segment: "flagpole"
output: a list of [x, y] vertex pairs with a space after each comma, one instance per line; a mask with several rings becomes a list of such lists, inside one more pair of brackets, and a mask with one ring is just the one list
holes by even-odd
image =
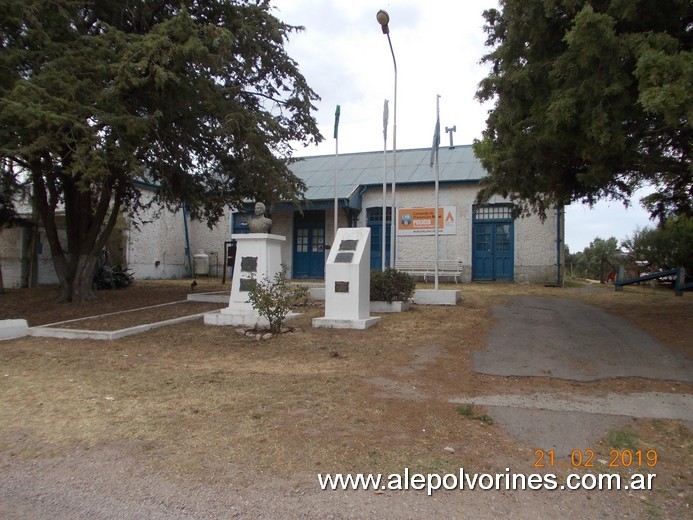
[[386, 236], [387, 232], [386, 221], [386, 205], [387, 183], [387, 137], [388, 111], [388, 101], [386, 98], [384, 102], [383, 119], [383, 134], [384, 144], [383, 167], [382, 205], [381, 239], [381, 269], [384, 273], [386, 266]]
[[334, 136], [335, 142], [335, 167], [334, 190], [334, 215], [333, 238], [333, 243], [336, 238], [338, 227], [338, 185], [339, 169], [338, 164], [339, 164], [338, 141], [338, 129], [340, 113], [340, 105], [337, 104], [335, 114]]
[[435, 155], [435, 221], [435, 290], [439, 290], [439, 151], [440, 129], [440, 113], [439, 102], [441, 95], [436, 95], [436, 112], [437, 114], [435, 136], [434, 135]]

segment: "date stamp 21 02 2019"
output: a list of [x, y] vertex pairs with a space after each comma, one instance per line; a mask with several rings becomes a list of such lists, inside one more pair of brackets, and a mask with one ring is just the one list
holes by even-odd
[[656, 449], [643, 450], [617, 449], [610, 450], [608, 460], [605, 462], [595, 460], [596, 455], [594, 450], [590, 449], [582, 450], [574, 449], [565, 461], [555, 456], [554, 450], [546, 450], [538, 449], [533, 452], [535, 458], [533, 466], [537, 468], [547, 467], [548, 468], [554, 468], [558, 464], [564, 467], [581, 468], [591, 468], [596, 466], [595, 462], [600, 462], [600, 464], [613, 468], [646, 468], [655, 468], [659, 459]]

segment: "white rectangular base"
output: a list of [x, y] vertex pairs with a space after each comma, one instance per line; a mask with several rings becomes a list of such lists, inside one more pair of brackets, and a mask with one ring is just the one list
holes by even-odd
[[414, 303], [425, 305], [457, 305], [457, 302], [461, 300], [461, 292], [458, 290], [416, 290], [414, 296]]
[[314, 318], [311, 325], [316, 328], [328, 328], [351, 329], [366, 329], [374, 325], [380, 321], [380, 317], [371, 317], [364, 319], [339, 319], [322, 317], [324, 318]]
[[323, 301], [327, 298], [325, 296], [326, 290], [325, 292], [325, 287], [311, 287], [309, 290], [310, 295], [313, 300], [319, 301]]
[[28, 333], [28, 325], [26, 319], [9, 319], [5, 320], [0, 320], [0, 340], [20, 338], [26, 336]]
[[229, 303], [229, 292], [219, 292], [217, 293], [208, 293], [188, 294], [186, 299], [189, 301], [203, 302], [220, 303]]
[[[270, 325], [267, 319], [254, 312], [229, 312], [228, 308], [218, 311], [204, 314], [204, 324], [216, 326], [261, 326], [266, 327]], [[301, 315], [301, 313], [289, 313], [285, 318], [285, 320], [293, 319]]]
[[383, 301], [370, 301], [370, 311], [377, 313], [387, 313], [402, 312], [408, 310], [410, 306], [408, 301], [394, 301], [390, 303]]

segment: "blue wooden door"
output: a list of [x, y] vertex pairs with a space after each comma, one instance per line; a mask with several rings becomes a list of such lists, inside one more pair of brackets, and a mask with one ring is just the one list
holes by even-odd
[[493, 280], [493, 273], [494, 269], [493, 260], [493, 223], [475, 223], [473, 227], [473, 251], [472, 274], [474, 280]]
[[500, 280], [512, 280], [514, 276], [513, 222], [475, 222], [473, 226], [473, 250], [472, 273], [473, 280], [483, 281]]
[[324, 278], [325, 270], [325, 211], [304, 211], [303, 215], [295, 212], [294, 227], [293, 260], [293, 278]]
[[[381, 270], [382, 266], [382, 207], [367, 208], [367, 225], [371, 230], [371, 247], [370, 251], [371, 263], [371, 270]], [[386, 268], [390, 265], [391, 224], [391, 207], [386, 207], [386, 245]]]
[[496, 223], [494, 226], [494, 247], [493, 251], [494, 257], [494, 280], [512, 280], [514, 275], [514, 268], [513, 228], [513, 223]]

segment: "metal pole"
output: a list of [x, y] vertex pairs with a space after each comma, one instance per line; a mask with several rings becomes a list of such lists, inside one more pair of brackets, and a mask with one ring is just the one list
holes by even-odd
[[[439, 156], [438, 145], [435, 148], [435, 169], [436, 173], [435, 180], [435, 213], [434, 217], [435, 221], [435, 290], [439, 290]], [[439, 106], [440, 95], [436, 95], [436, 99], [437, 125], [440, 119], [439, 115], [440, 111]]]
[[338, 136], [338, 129], [340, 114], [340, 105], [337, 104], [335, 114], [334, 136], [335, 142], [335, 167], [334, 190], [334, 214], [333, 237], [333, 243], [336, 238], [338, 227], [338, 187], [339, 169]]
[[[393, 174], [392, 189], [391, 228], [390, 265], [394, 268], [396, 253], [396, 225], [397, 221], [396, 190], [397, 162], [396, 152], [397, 108], [397, 67], [395, 55], [389, 33], [389, 16], [387, 12], [383, 10], [379, 10], [376, 15], [376, 19], [381, 26], [382, 32], [387, 35], [389, 45], [393, 59], [394, 71], [394, 105], [393, 128]], [[386, 214], [384, 214], [382, 219], [386, 219]]]
[[384, 105], [384, 113], [383, 130], [384, 144], [383, 167], [382, 203], [381, 239], [381, 271], [385, 272], [386, 264], [386, 236], [387, 232], [386, 221], [386, 206], [387, 178], [387, 136], [386, 127], [387, 129], [388, 100], [385, 100]]
[[394, 52], [389, 33], [388, 31], [387, 36], [393, 60], [394, 70], [394, 93], [393, 136], [393, 169], [392, 192], [391, 227], [390, 262], [390, 266], [394, 268], [396, 256], [396, 231], [397, 219], [396, 190], [397, 168], [397, 147], [396, 143], [397, 129], [397, 66]]
[[338, 162], [339, 158], [338, 149], [338, 138], [335, 138], [335, 169], [334, 192], [334, 216], [333, 237], [333, 241], [335, 240], [338, 228], [338, 181], [339, 173]]

